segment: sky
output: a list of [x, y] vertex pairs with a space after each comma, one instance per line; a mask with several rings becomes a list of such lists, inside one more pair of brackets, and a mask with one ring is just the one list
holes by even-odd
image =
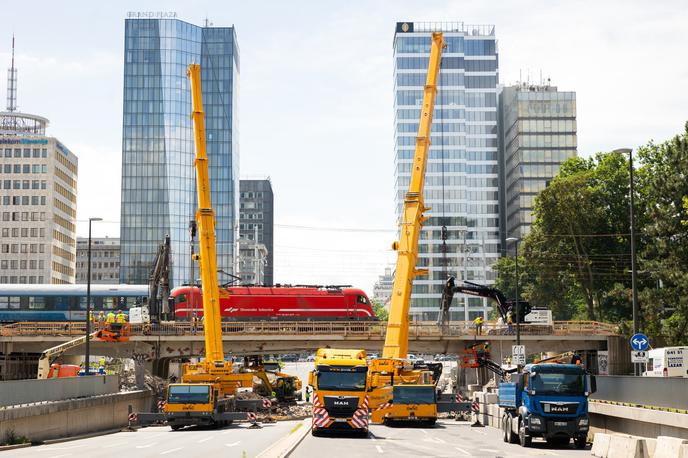
[[[392, 41], [396, 21], [462, 21], [468, 24], [496, 25], [501, 84], [513, 84], [520, 79], [538, 83], [541, 75], [563, 90], [576, 90], [579, 155], [584, 156], [621, 147], [637, 147], [652, 139], [660, 142], [680, 132], [688, 118], [687, 6], [684, 1], [571, 1], [543, 0], [491, 1], [271, 1], [63, 1], [3, 2], [0, 17], [0, 67], [9, 65], [12, 33], [17, 37], [18, 109], [47, 117], [51, 122], [48, 132], [69, 147], [79, 158], [78, 203], [78, 236], [87, 235], [87, 218], [100, 216], [105, 221], [94, 223], [93, 236], [119, 236], [124, 24], [127, 11], [176, 11], [178, 18], [201, 26], [206, 18], [216, 26], [236, 26], [241, 58], [239, 123], [241, 177], [270, 177], [275, 195], [275, 281], [284, 283], [353, 284], [371, 293], [374, 282], [396, 259], [390, 248], [395, 236], [394, 193]], [[0, 89], [4, 99], [6, 80], [2, 75]]]

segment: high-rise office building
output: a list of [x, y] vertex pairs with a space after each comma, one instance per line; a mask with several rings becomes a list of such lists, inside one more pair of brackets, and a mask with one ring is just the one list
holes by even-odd
[[558, 91], [556, 86], [523, 83], [503, 88], [499, 98], [499, 106], [502, 136], [500, 144], [501, 218], [502, 243], [508, 237], [522, 238], [529, 232], [532, 221], [532, 210], [536, 195], [546, 187], [551, 179], [557, 174], [562, 163], [577, 154], [576, 101], [575, 91]]
[[191, 113], [191, 94], [186, 74], [189, 63], [200, 63], [212, 205], [216, 215], [217, 268], [232, 273], [239, 183], [238, 111], [239, 53], [235, 29], [231, 27], [199, 27], [177, 19], [133, 19], [125, 20], [124, 91], [121, 220], [121, 256], [120, 279], [123, 283], [146, 283], [159, 245], [168, 233], [171, 238], [171, 282], [174, 287], [192, 279], [189, 221], [194, 218], [197, 208], [194, 162], [195, 151]]
[[[240, 179], [240, 212], [239, 233], [242, 240], [257, 241], [258, 245], [263, 244], [267, 252], [265, 258], [254, 260], [263, 264], [263, 275], [258, 282], [254, 280], [250, 282], [273, 285], [274, 255], [273, 235], [274, 227], [274, 197], [270, 179]], [[239, 262], [243, 262], [246, 270], [248, 265], [255, 265], [249, 259], [260, 255], [261, 251], [259, 246], [255, 246], [244, 242], [240, 256]]]
[[[425, 184], [425, 205], [433, 208], [425, 214], [431, 218], [424, 225], [420, 240], [418, 267], [430, 269], [430, 276], [415, 278], [410, 309], [411, 319], [436, 321], [440, 306], [441, 292], [447, 276], [490, 284], [495, 280], [491, 267], [499, 254], [497, 95], [498, 75], [498, 53], [494, 25], [467, 25], [461, 22], [439, 23], [397, 22], [394, 41], [395, 137], [396, 216], [401, 216], [403, 200], [409, 184], [430, 50], [431, 32], [442, 31], [447, 45], [442, 56]], [[449, 315], [452, 320], [474, 319], [475, 315], [488, 313], [485, 300], [456, 295]]]
[[40, 116], [19, 112], [17, 108], [17, 70], [14, 63], [14, 43], [13, 39], [12, 63], [8, 73], [7, 110], [0, 113], [0, 198], [2, 202], [0, 229], [0, 283], [46, 283], [61, 284], [74, 283], [75, 279], [77, 182], [78, 158], [56, 138], [46, 136], [47, 119]]
[[[91, 283], [98, 284], [119, 284], [120, 252], [120, 242], [119, 238], [114, 238], [104, 237], [104, 238], [91, 238]], [[77, 240], [76, 279], [76, 283], [81, 284], [87, 283], [88, 275], [88, 238], [80, 237]]]

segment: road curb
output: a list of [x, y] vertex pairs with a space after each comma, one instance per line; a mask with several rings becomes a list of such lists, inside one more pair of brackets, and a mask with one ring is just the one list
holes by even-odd
[[311, 430], [311, 423], [309, 419], [305, 419], [298, 423], [297, 424], [288, 435], [279, 440], [265, 450], [258, 454], [256, 458], [288, 458], [291, 454]]
[[47, 445], [54, 444], [76, 440], [79, 440], [94, 437], [105, 435], [113, 434], [121, 431], [123, 428], [119, 428], [115, 429], [111, 429], [103, 431], [89, 433], [81, 435], [73, 436], [62, 438], [53, 439], [41, 441], [39, 444], [42, 445]]
[[26, 443], [16, 444], [0, 446], [0, 451], [10, 450], [24, 448], [33, 445], [29, 442]]

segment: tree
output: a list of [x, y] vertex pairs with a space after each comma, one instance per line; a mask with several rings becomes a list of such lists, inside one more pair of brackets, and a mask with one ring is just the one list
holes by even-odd
[[683, 133], [661, 144], [649, 143], [638, 151], [645, 170], [641, 177], [641, 185], [648, 197], [642, 210], [647, 216], [649, 221], [642, 230], [642, 237], [648, 240], [642, 251], [641, 267], [650, 277], [652, 281], [641, 293], [644, 319], [643, 328], [658, 340], [670, 345], [688, 345], [688, 121]]
[[388, 319], [388, 312], [383, 303], [376, 299], [374, 299], [370, 302], [372, 302], [373, 310], [375, 314], [376, 317], [381, 321], [387, 321]]
[[560, 172], [537, 197], [534, 208], [535, 220], [531, 232], [525, 241], [525, 256], [536, 272], [531, 297], [551, 300], [558, 297], [574, 303], [559, 303], [562, 315], [574, 314], [577, 309], [575, 301], [581, 297], [585, 303], [587, 319], [593, 319], [619, 315], [625, 311], [616, 310], [617, 302], [607, 301], [606, 292], [614, 288], [617, 283], [624, 285], [631, 280], [625, 273], [630, 267], [628, 183], [629, 179], [627, 159], [620, 153], [600, 153], [591, 159], [572, 158], [563, 164]]

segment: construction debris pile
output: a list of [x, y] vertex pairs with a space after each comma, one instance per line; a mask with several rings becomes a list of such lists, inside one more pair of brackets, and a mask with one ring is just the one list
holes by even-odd
[[274, 406], [270, 409], [270, 413], [263, 411], [257, 413], [257, 421], [267, 421], [271, 418], [276, 421], [296, 420], [308, 418], [312, 416], [312, 405], [304, 403], [305, 404], [279, 404]]
[[[166, 393], [167, 383], [169, 383], [165, 379], [145, 373], [144, 380], [145, 389], [151, 390], [156, 398], [164, 398]], [[138, 389], [136, 379], [135, 370], [124, 370], [120, 377], [120, 391], [133, 391]]]

